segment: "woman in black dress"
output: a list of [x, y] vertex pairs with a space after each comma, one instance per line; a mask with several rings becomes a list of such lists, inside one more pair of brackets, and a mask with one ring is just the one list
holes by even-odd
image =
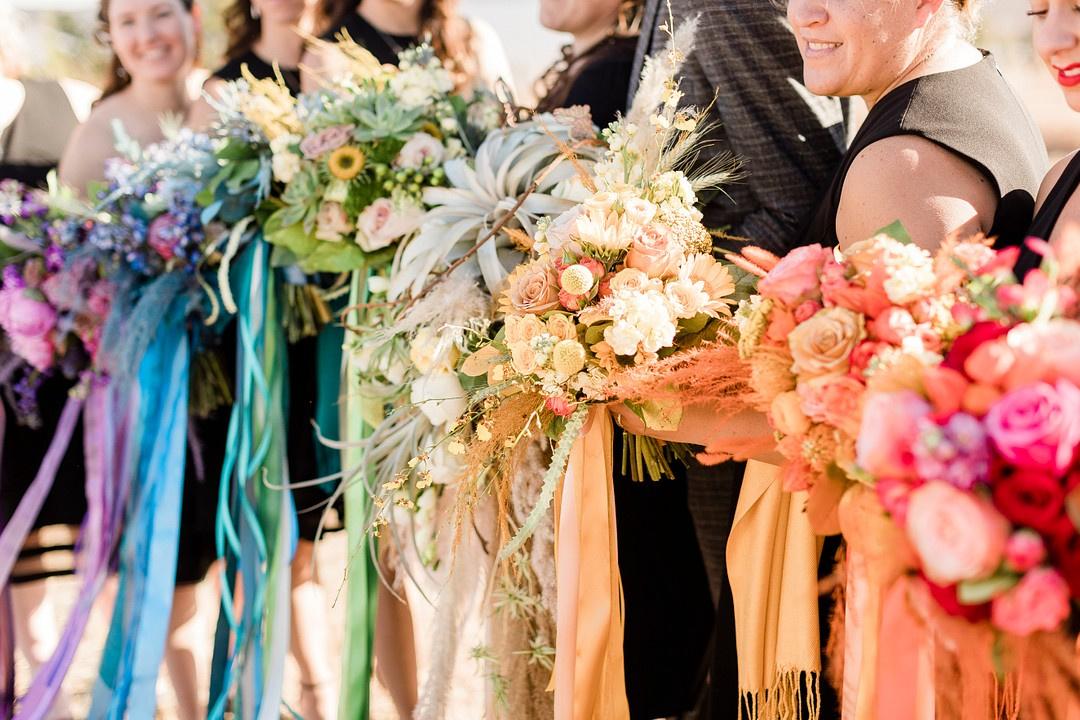
[[[1080, 113], [1080, 5], [1073, 0], [1031, 0], [1030, 14], [1033, 19], [1033, 37], [1035, 49], [1060, 87], [1068, 104], [1073, 111]], [[1037, 214], [1027, 235], [1047, 240], [1065, 256], [1080, 254], [1080, 151], [1075, 151], [1050, 169], [1039, 195]], [[1025, 247], [1017, 268], [1019, 275], [1037, 266], [1041, 259]], [[1077, 258], [1069, 258], [1074, 264]]]
[[[615, 426], [614, 485], [618, 534], [618, 557], [625, 603], [624, 650], [626, 688], [632, 720], [683, 715], [696, 707], [705, 678], [704, 661], [712, 630], [714, 610], [703, 560], [688, 507], [685, 467], [675, 463], [676, 479], [637, 482], [620, 472], [624, 438], [621, 428]], [[541, 0], [541, 22], [550, 29], [573, 34], [573, 43], [564, 48], [560, 59], [539, 80], [539, 113], [576, 105], [589, 105], [594, 124], [603, 129], [625, 110], [643, 2], [632, 0]]]

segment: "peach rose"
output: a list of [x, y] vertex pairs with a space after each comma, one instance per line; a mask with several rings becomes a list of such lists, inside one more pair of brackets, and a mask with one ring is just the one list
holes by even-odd
[[803, 411], [801, 405], [801, 401], [798, 394], [794, 392], [785, 392], [776, 396], [771, 403], [769, 411], [769, 418], [774, 428], [781, 433], [788, 436], [802, 435], [809, 431], [812, 422]]
[[519, 373], [523, 375], [529, 375], [535, 372], [539, 367], [537, 362], [536, 353], [528, 342], [513, 343], [510, 348], [513, 368]]
[[535, 314], [542, 314], [559, 307], [559, 279], [553, 268], [547, 262], [535, 261], [517, 267], [508, 278], [508, 287], [503, 297], [504, 304], [508, 304], [514, 311]]
[[863, 316], [846, 309], [837, 307], [824, 309], [806, 322], [797, 326], [788, 336], [788, 342], [794, 361], [793, 370], [797, 375], [808, 377], [845, 374], [849, 371], [851, 354], [856, 345], [866, 337]]
[[505, 338], [508, 343], [527, 342], [546, 331], [545, 323], [534, 315], [515, 316], [511, 315], [505, 318]]
[[858, 434], [860, 422], [863, 397], [866, 393], [866, 386], [853, 377], [846, 375], [816, 378], [800, 383], [797, 390], [804, 411], [814, 421], [826, 423], [853, 437]]
[[570, 316], [560, 313], [556, 313], [547, 318], [546, 325], [546, 331], [551, 335], [559, 340], [576, 340], [578, 336], [576, 324]]
[[651, 224], [644, 227], [635, 235], [634, 240], [625, 258], [626, 267], [640, 270], [651, 278], [663, 279], [672, 277], [678, 273], [679, 267], [685, 259], [684, 251], [665, 226]]
[[994, 572], [1001, 562], [1009, 535], [1009, 523], [992, 505], [975, 495], [960, 490], [945, 482], [935, 481], [916, 488], [910, 495], [906, 516], [906, 530], [926, 576], [937, 585], [950, 585], [963, 581], [985, 578]]

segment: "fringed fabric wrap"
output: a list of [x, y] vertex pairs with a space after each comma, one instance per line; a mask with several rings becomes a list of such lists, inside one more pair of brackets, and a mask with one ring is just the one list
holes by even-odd
[[567, 471], [557, 497], [556, 536], [557, 617], [555, 668], [553, 677], [556, 720], [624, 720], [629, 716], [624, 677], [623, 636], [624, 625], [621, 582], [619, 577], [612, 470], [613, 435], [610, 415], [606, 407], [592, 406], [582, 434], [572, 448]]
[[820, 641], [817, 621], [818, 613], [817, 569], [820, 550], [818, 541], [803, 509], [804, 493], [789, 494], [782, 490], [780, 468], [755, 461], [748, 463], [727, 548], [727, 562], [734, 603], [741, 708], [751, 720], [801, 720], [803, 707], [808, 708], [811, 720], [819, 718]]

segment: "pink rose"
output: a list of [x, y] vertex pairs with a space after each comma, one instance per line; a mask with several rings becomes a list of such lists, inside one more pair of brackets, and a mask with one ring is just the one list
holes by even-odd
[[575, 406], [570, 404], [566, 399], [561, 397], [550, 396], [545, 399], [545, 407], [554, 414], [559, 417], [570, 417], [574, 412]]
[[87, 309], [95, 318], [102, 319], [106, 318], [109, 314], [111, 310], [112, 297], [114, 292], [112, 284], [104, 280], [98, 280], [91, 288], [87, 300]]
[[357, 244], [366, 252], [373, 252], [388, 246], [400, 238], [414, 231], [420, 226], [424, 213], [422, 209], [412, 205], [397, 209], [389, 198], [382, 198], [375, 201], [360, 214], [357, 220]]
[[164, 261], [171, 261], [175, 256], [175, 249], [180, 239], [178, 220], [169, 213], [165, 213], [155, 218], [150, 224], [147, 233], [147, 243]]
[[1025, 574], [1017, 585], [993, 600], [992, 609], [992, 621], [995, 626], [1013, 635], [1024, 637], [1040, 631], [1050, 632], [1057, 630], [1070, 614], [1069, 591], [1067, 584], [1059, 573], [1050, 568], [1037, 568]]
[[834, 250], [816, 244], [796, 248], [779, 261], [776, 265], [758, 284], [758, 294], [776, 300], [790, 307], [796, 306], [805, 301], [817, 299], [820, 294], [820, 279], [823, 268], [832, 260]]
[[907, 481], [893, 478], [881, 478], [876, 481], [875, 488], [879, 501], [884, 509], [892, 516], [897, 524], [902, 527], [906, 525], [907, 512], [910, 495], [916, 486]]
[[1011, 570], [1020, 573], [1026, 572], [1036, 567], [1046, 559], [1047, 549], [1040, 535], [1030, 530], [1022, 529], [1015, 532], [1009, 537], [1005, 549], [1005, 561]]
[[1063, 378], [1080, 387], [1080, 324], [1068, 319], [1055, 319], [1044, 323], [1019, 325], [1011, 329], [1008, 336], [1008, 343], [1016, 358], [1003, 381], [1006, 388], [1011, 389], [1041, 381], [1052, 382]]
[[935, 583], [945, 585], [987, 577], [997, 569], [1001, 561], [1009, 533], [1009, 522], [988, 503], [977, 496], [960, 490], [947, 483], [934, 481], [924, 484], [911, 493], [907, 506], [906, 530], [926, 576]]
[[914, 336], [917, 331], [915, 320], [907, 310], [897, 307], [890, 307], [884, 311], [870, 324], [869, 328], [871, 335], [876, 337], [880, 340], [895, 345], [900, 345], [905, 338]]
[[909, 390], [893, 393], [872, 393], [864, 401], [861, 426], [856, 443], [857, 464], [876, 477], [913, 477], [915, 468], [914, 445], [919, 436], [918, 420], [932, 415], [932, 407], [922, 398]]
[[798, 384], [797, 393], [802, 402], [802, 409], [812, 420], [829, 424], [850, 436], [854, 436], [859, 433], [862, 400], [866, 392], [866, 386], [855, 378], [847, 375], [816, 378]]
[[793, 314], [796, 323], [802, 323], [808, 320], [823, 308], [822, 304], [815, 300], [807, 300], [796, 307]]
[[645, 273], [651, 278], [669, 278], [677, 274], [681, 263], [686, 259], [681, 245], [673, 239], [669, 230], [662, 225], [650, 224], [640, 229], [636, 234], [633, 242], [625, 258], [626, 267], [637, 269]]
[[1052, 470], [1059, 474], [1064, 473], [1073, 462], [1080, 439], [1080, 389], [1068, 381], [1060, 380], [1055, 384], [1039, 383], [1009, 392], [990, 408], [985, 419], [987, 431], [1001, 455], [1010, 462], [1027, 467]]
[[49, 334], [38, 336], [10, 336], [12, 351], [36, 369], [42, 372], [49, 370], [54, 364], [55, 347]]
[[322, 203], [317, 213], [315, 238], [328, 242], [339, 242], [344, 234], [353, 230], [342, 204], [335, 202], [328, 201]]
[[301, 142], [299, 147], [305, 158], [311, 160], [333, 151], [343, 146], [350, 140], [354, 127], [353, 125], [341, 125], [331, 127], [305, 137]]
[[416, 132], [403, 146], [394, 162], [395, 166], [402, 168], [415, 170], [420, 169], [426, 165], [436, 166], [441, 164], [445, 156], [445, 148], [441, 142], [426, 132]]

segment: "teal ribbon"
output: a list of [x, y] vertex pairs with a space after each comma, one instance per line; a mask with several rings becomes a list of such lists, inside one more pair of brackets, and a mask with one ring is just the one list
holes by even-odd
[[[221, 615], [218, 624], [212, 673], [209, 718], [223, 719], [229, 694], [236, 688], [233, 710], [236, 716], [270, 720], [279, 716], [285, 657], [288, 648], [291, 575], [289, 567], [298, 534], [291, 493], [279, 487], [288, 483], [288, 470], [285, 458], [285, 341], [280, 319], [278, 289], [270, 266], [268, 246], [259, 236], [244, 249], [234, 267], [238, 297], [237, 391], [228, 433], [228, 449], [221, 479], [216, 534], [218, 553], [226, 559]], [[245, 594], [241, 616], [235, 615], [233, 598], [238, 576], [242, 579]]]
[[137, 390], [128, 410], [137, 418], [134, 428], [141, 428], [141, 440], [137, 445], [136, 470], [126, 516], [126, 526], [120, 550], [119, 589], [91, 707], [91, 718], [153, 718], [156, 704], [156, 682], [168, 631], [175, 578], [187, 438], [190, 353], [185, 319], [186, 297], [173, 298], [163, 322], [159, 325], [138, 365]]

